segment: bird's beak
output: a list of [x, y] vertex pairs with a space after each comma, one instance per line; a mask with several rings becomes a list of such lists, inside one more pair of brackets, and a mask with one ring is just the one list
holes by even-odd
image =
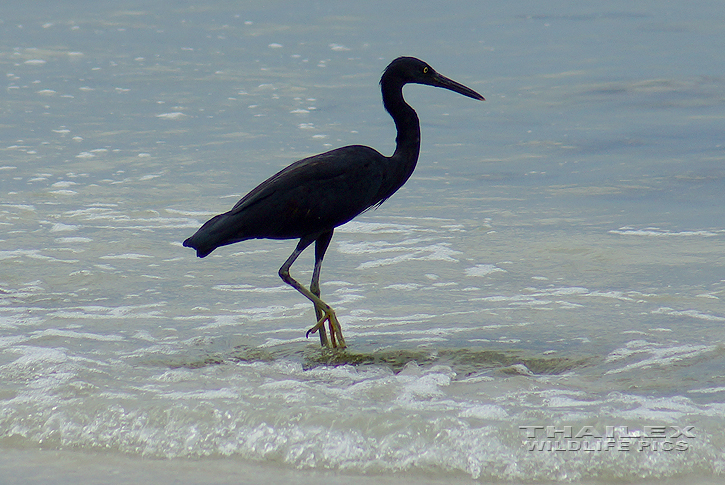
[[436, 72], [432, 79], [430, 85], [438, 87], [445, 88], [471, 98], [484, 101], [485, 98], [473, 90]]

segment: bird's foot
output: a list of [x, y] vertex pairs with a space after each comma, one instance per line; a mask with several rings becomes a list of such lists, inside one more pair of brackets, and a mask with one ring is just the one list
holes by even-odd
[[345, 348], [346, 344], [342, 333], [340, 324], [334, 311], [328, 307], [328, 309], [323, 311], [323, 315], [315, 325], [306, 332], [306, 337], [319, 331], [325, 332], [324, 326], [325, 322], [328, 322], [330, 333], [330, 339], [325, 341], [328, 347], [337, 348]]

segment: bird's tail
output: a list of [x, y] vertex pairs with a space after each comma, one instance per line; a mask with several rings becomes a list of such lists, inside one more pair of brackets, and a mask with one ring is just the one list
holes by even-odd
[[216, 216], [208, 221], [193, 235], [183, 242], [183, 246], [195, 249], [198, 257], [203, 258], [212, 252], [215, 248], [244, 240], [249, 238], [240, 236], [239, 227], [234, 224], [230, 224], [228, 220], [230, 216], [228, 212]]

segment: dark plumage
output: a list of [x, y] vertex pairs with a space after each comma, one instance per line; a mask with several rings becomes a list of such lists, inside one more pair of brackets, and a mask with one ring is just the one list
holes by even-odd
[[[358, 145], [347, 146], [297, 161], [263, 182], [244, 197], [228, 212], [213, 217], [182, 244], [196, 249], [198, 257], [205, 257], [218, 247], [254, 238], [281, 239], [300, 239], [295, 250], [279, 271], [280, 277], [314, 303], [318, 322], [307, 334], [320, 330], [321, 344], [329, 346], [324, 327], [325, 320], [329, 322], [332, 346], [345, 346], [339, 323], [332, 308], [319, 298], [319, 277], [322, 260], [335, 228], [349, 221], [367, 209], [381, 204], [404, 184], [413, 172], [418, 158], [420, 145], [420, 128], [417, 113], [403, 100], [402, 87], [407, 83], [418, 83], [445, 88], [478, 100], [485, 99], [474, 91], [439, 74], [423, 61], [410, 57], [400, 57], [389, 64], [380, 81], [384, 106], [395, 122], [397, 131], [396, 150], [391, 157], [384, 156], [372, 148]], [[306, 289], [289, 275], [289, 269], [301, 252], [312, 243], [316, 242], [315, 266], [310, 290]]]

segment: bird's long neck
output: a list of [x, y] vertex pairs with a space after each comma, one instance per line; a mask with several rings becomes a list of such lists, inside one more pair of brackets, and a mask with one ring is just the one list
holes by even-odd
[[400, 171], [401, 185], [410, 177], [416, 165], [420, 149], [420, 126], [417, 114], [405, 101], [402, 94], [403, 83], [386, 83], [384, 78], [381, 83], [382, 87], [383, 103], [385, 108], [394, 120], [397, 129], [396, 148], [391, 158], [395, 165], [395, 170]]

